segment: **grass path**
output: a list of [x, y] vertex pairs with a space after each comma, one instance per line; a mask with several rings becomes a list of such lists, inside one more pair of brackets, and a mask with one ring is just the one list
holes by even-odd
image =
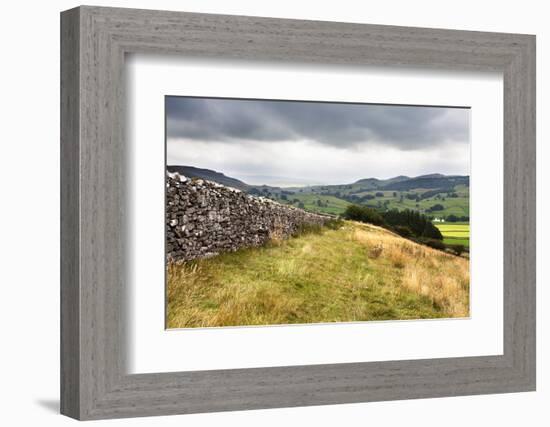
[[204, 260], [168, 265], [167, 300], [169, 328], [306, 323], [452, 317], [468, 316], [469, 276], [468, 260], [443, 253], [411, 242], [378, 227], [346, 221], [344, 226], [336, 230], [328, 229], [273, 243], [265, 247], [246, 249]]

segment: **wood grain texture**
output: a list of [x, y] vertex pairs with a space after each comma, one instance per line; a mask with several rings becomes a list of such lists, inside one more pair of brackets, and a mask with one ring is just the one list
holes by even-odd
[[79, 164], [79, 108], [80, 84], [78, 76], [80, 67], [79, 58], [79, 10], [72, 10], [65, 13], [61, 22], [61, 76], [62, 99], [60, 115], [62, 123], [60, 133], [61, 138], [60, 161], [62, 166], [61, 177], [61, 240], [60, 244], [61, 252], [61, 299], [61, 337], [60, 341], [61, 367], [61, 412], [76, 418], [80, 412], [80, 386], [79, 375], [80, 371], [79, 320], [80, 316], [79, 273]]
[[[62, 13], [62, 391], [62, 413], [78, 419], [94, 419], [298, 406], [535, 390], [535, 36], [446, 30], [125, 9], [82, 7]], [[504, 225], [504, 355], [498, 356], [208, 371], [128, 375], [125, 368], [126, 331], [125, 316], [126, 285], [131, 275], [127, 265], [128, 231], [123, 227], [127, 204], [126, 165], [124, 55], [128, 53], [172, 54], [196, 57], [330, 64], [337, 66], [383, 65], [432, 68], [501, 71], [504, 75], [505, 212]]]

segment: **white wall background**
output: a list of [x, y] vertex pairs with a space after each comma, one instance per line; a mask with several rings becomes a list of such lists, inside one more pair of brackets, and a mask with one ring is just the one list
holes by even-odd
[[[0, 284], [2, 292], [0, 311], [2, 329], [0, 359], [2, 370], [0, 378], [1, 424], [12, 426], [24, 425], [63, 426], [74, 422], [58, 414], [59, 300], [59, 11], [76, 6], [78, 1], [48, 1], [4, 2], [1, 23], [2, 57], [0, 85], [0, 198]], [[549, 125], [543, 120], [550, 115], [548, 80], [550, 73], [550, 30], [545, 2], [535, 0], [511, 1], [477, 1], [443, 2], [439, 0], [388, 0], [381, 2], [292, 0], [262, 1], [253, 0], [121, 1], [94, 1], [97, 5], [310, 19], [537, 34], [538, 76], [538, 246], [538, 393], [527, 393], [270, 410], [108, 421], [110, 425], [124, 426], [173, 425], [201, 426], [358, 425], [457, 426], [482, 425], [515, 426], [519, 425], [544, 426], [550, 423], [550, 372], [547, 361], [550, 342], [548, 301], [549, 291], [543, 286], [550, 278], [543, 266], [548, 256], [548, 225], [543, 219], [549, 215], [548, 191], [549, 171], [542, 166], [550, 160], [548, 146], [542, 143], [550, 137]], [[25, 226], [30, 223], [35, 224], [30, 233]], [[33, 198], [25, 192], [33, 189]]]

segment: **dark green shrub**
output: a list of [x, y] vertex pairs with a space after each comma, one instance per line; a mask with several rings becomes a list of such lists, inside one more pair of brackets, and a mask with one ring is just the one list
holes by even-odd
[[412, 237], [414, 235], [413, 234], [410, 228], [406, 226], [398, 225], [392, 227], [393, 231], [403, 237], [408, 238]]
[[436, 204], [432, 206], [427, 210], [434, 212], [432, 211], [441, 211], [445, 209], [443, 205], [441, 204]]
[[461, 244], [454, 244], [452, 245], [447, 245], [447, 246], [455, 255], [459, 256], [466, 251], [465, 246]]
[[469, 222], [469, 216], [460, 216], [460, 217], [453, 214], [446, 216], [446, 221], [451, 222]]
[[443, 240], [443, 237], [439, 229], [435, 226], [433, 224], [430, 220], [426, 220], [425, 227], [422, 234], [422, 237], [431, 238], [429, 239]]
[[436, 249], [444, 251], [446, 248], [446, 246], [442, 241], [434, 239], [426, 238], [423, 238], [419, 239], [419, 243], [421, 243], [433, 248]]

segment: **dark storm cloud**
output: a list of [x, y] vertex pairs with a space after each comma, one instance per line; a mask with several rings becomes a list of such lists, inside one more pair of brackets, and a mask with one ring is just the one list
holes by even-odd
[[168, 138], [181, 138], [204, 141], [226, 142], [231, 140], [276, 141], [308, 140], [336, 147], [347, 147], [366, 142], [380, 143], [404, 150], [413, 150], [453, 142], [468, 143], [469, 125], [469, 110], [452, 108], [395, 106], [279, 101], [265, 101], [172, 97], [166, 99], [167, 127]]

